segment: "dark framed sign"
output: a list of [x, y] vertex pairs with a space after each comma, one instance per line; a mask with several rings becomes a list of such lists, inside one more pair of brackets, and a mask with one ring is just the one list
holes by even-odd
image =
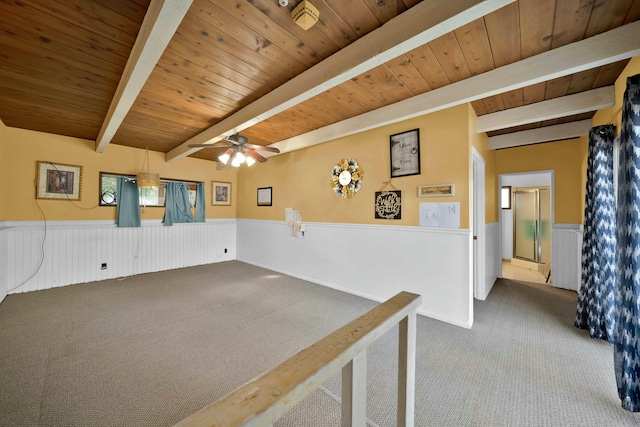
[[401, 190], [395, 190], [393, 191], [381, 191], [375, 193], [375, 219], [401, 219]]
[[257, 193], [257, 205], [260, 206], [272, 206], [272, 187], [264, 187], [262, 188], [258, 188]]
[[420, 174], [420, 150], [419, 129], [412, 130], [396, 134], [390, 136], [390, 162], [391, 178]]

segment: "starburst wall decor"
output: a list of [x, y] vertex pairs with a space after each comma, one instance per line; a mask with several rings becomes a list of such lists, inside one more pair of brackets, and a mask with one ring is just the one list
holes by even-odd
[[332, 168], [332, 175], [330, 180], [332, 188], [336, 195], [336, 196], [350, 199], [361, 189], [364, 172], [363, 168], [358, 163], [356, 159], [342, 159]]

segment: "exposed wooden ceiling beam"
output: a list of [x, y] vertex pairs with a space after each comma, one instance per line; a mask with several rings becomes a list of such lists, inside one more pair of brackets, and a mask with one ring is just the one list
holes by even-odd
[[432, 0], [419, 3], [406, 12], [389, 21], [384, 25], [352, 43], [325, 60], [292, 79], [266, 95], [204, 131], [167, 153], [166, 160], [171, 162], [189, 155], [200, 149], [187, 147], [191, 144], [215, 143], [224, 137], [241, 131], [309, 99], [350, 79], [477, 19], [482, 17], [515, 1], [516, 0]]
[[589, 131], [592, 126], [592, 119], [585, 120], [534, 129], [489, 137], [488, 142], [489, 149], [499, 149], [539, 143], [575, 138], [588, 134]]
[[96, 151], [102, 154], [116, 133], [137, 97], [191, 5], [193, 0], [151, 0], [139, 32], [106, 116], [96, 141]]
[[426, 114], [431, 113], [501, 93], [619, 61], [640, 55], [640, 20], [610, 31], [498, 68], [388, 106], [273, 144], [283, 153], [300, 149], [324, 142]]
[[477, 128], [478, 133], [502, 129], [569, 116], [611, 107], [615, 104], [615, 93], [614, 86], [609, 86], [557, 98], [496, 112], [478, 117]]

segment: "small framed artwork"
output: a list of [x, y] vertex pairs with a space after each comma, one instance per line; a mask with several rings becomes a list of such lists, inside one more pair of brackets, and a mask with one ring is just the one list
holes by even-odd
[[260, 206], [272, 206], [272, 187], [264, 187], [262, 188], [258, 188], [257, 191], [257, 205]]
[[391, 178], [420, 174], [420, 152], [419, 129], [415, 129], [406, 132], [395, 134], [390, 136], [390, 162]]
[[401, 191], [397, 190], [392, 191], [385, 191], [375, 192], [375, 219], [401, 219]]
[[231, 183], [227, 182], [212, 182], [212, 205], [231, 205]]
[[47, 199], [70, 200], [79, 201], [81, 197], [81, 191], [82, 167], [78, 166], [47, 162], [41, 161], [37, 161], [37, 192], [36, 197], [39, 199]]
[[418, 197], [439, 197], [454, 196], [454, 184], [437, 184], [435, 185], [430, 185], [418, 186]]

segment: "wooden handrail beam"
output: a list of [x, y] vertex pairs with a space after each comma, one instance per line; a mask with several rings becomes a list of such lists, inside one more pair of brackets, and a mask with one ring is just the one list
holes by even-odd
[[176, 424], [175, 427], [200, 427], [269, 426], [311, 392], [326, 381], [336, 372], [367, 349], [366, 348], [396, 324], [415, 312], [421, 301], [421, 296], [406, 292], [401, 292], [360, 317], [303, 350], [281, 364]]

